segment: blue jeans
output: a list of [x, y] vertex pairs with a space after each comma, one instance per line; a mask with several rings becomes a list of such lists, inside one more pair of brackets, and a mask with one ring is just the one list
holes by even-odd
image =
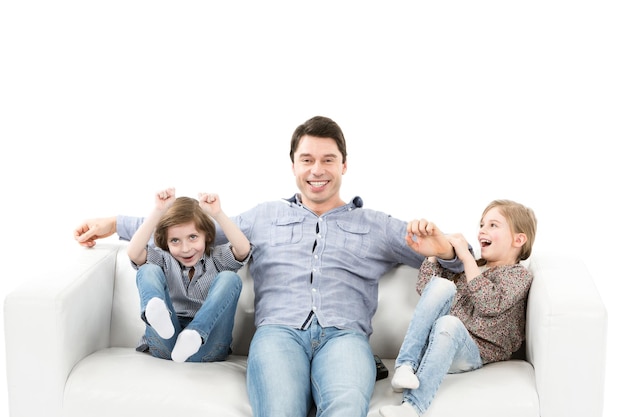
[[424, 414], [431, 403], [446, 373], [455, 373], [464, 372], [480, 368], [483, 364], [478, 347], [461, 321], [456, 317], [449, 314], [456, 291], [456, 286], [452, 281], [434, 276], [426, 286], [414, 311], [413, 316], [396, 360], [395, 367], [410, 365], [416, 373], [420, 384], [417, 389], [404, 389], [403, 402], [409, 402], [420, 415]]
[[351, 330], [342, 330], [332, 327], [323, 329], [314, 318], [308, 329], [302, 330], [280, 325], [263, 325], [258, 328], [253, 337], [249, 351], [247, 374], [247, 386], [254, 417], [306, 417], [311, 407], [315, 404], [318, 417], [336, 416], [341, 417], [349, 416], [353, 417], [366, 416], [376, 377], [376, 367], [367, 337], [362, 333]]
[[[198, 352], [188, 358], [187, 362], [204, 362], [223, 361], [228, 357], [232, 340], [232, 334], [236, 309], [242, 286], [241, 278], [233, 271], [222, 271], [215, 278], [202, 305], [193, 318], [183, 317], [177, 317], [168, 292], [165, 274], [159, 266], [151, 264], [144, 264], [139, 268], [136, 278], [140, 298], [141, 312], [141, 317], [146, 323], [146, 330], [145, 334], [150, 352], [153, 356], [165, 359], [171, 359], [171, 353], [179, 334], [183, 329], [196, 330], [200, 335], [203, 342]], [[160, 337], [152, 327], [145, 320], [145, 309], [148, 301], [154, 297], [163, 299], [171, 315], [175, 333], [173, 337], [167, 340]]]

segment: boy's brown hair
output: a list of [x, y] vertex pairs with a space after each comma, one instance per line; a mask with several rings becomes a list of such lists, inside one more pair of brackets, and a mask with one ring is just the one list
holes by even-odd
[[193, 222], [199, 232], [204, 233], [206, 242], [205, 253], [210, 254], [213, 241], [214, 243], [216, 232], [216, 227], [213, 221], [210, 217], [200, 206], [198, 200], [188, 197], [178, 197], [172, 205], [158, 222], [154, 234], [154, 239], [155, 245], [165, 251], [169, 251], [167, 241], [167, 234], [169, 227], [175, 226], [186, 223]]

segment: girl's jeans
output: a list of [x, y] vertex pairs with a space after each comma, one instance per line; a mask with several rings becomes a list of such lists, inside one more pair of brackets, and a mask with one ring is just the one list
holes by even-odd
[[[183, 329], [196, 330], [200, 335], [203, 342], [198, 352], [188, 358], [187, 362], [204, 362], [223, 361], [228, 357], [232, 340], [235, 312], [242, 287], [242, 283], [239, 275], [231, 271], [222, 271], [214, 279], [204, 303], [193, 318], [177, 317], [170, 298], [164, 273], [159, 266], [151, 264], [144, 264], [139, 268], [136, 278], [140, 298], [141, 312], [141, 317], [147, 325], [145, 334], [150, 352], [153, 356], [165, 359], [171, 359], [171, 353], [179, 334]], [[145, 317], [145, 309], [148, 301], [154, 297], [163, 299], [170, 312], [175, 332], [174, 336], [166, 340], [161, 338], [151, 326], [147, 324]]]
[[343, 416], [358, 417], [367, 415], [370, 399], [373, 392], [376, 374], [376, 367], [367, 337], [362, 333], [350, 330], [341, 330], [333, 327], [323, 328], [314, 319], [308, 329], [303, 330], [281, 325], [260, 325], [253, 337], [249, 352], [247, 374], [248, 393], [254, 417], [306, 417], [314, 402], [317, 409], [317, 417]]
[[434, 276], [426, 286], [415, 309], [409, 327], [395, 363], [396, 368], [402, 365], [408, 365], [413, 368], [420, 383], [418, 389], [404, 389], [403, 402], [408, 402], [421, 415], [427, 411], [446, 373], [458, 373], [477, 369], [483, 366], [478, 347], [461, 321], [456, 317], [449, 314], [456, 291], [456, 286], [452, 281]]

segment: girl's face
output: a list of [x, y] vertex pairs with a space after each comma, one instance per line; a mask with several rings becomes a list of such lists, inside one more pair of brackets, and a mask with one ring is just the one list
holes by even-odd
[[197, 231], [194, 223], [190, 222], [183, 224], [169, 227], [167, 233], [167, 242], [169, 251], [173, 257], [186, 267], [192, 267], [199, 261], [205, 252], [206, 244], [205, 237], [205, 233]]
[[510, 225], [497, 207], [494, 207], [487, 212], [481, 220], [478, 238], [481, 250], [481, 257], [487, 261], [489, 266], [516, 264], [518, 255], [521, 246], [515, 238]]

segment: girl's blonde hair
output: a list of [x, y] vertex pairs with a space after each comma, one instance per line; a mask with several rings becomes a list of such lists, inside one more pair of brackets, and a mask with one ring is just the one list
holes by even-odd
[[168, 251], [167, 236], [168, 228], [172, 226], [193, 222], [198, 231], [205, 234], [205, 254], [210, 254], [212, 244], [215, 240], [216, 230], [215, 224], [209, 216], [200, 206], [198, 200], [188, 197], [178, 197], [157, 224], [154, 234], [154, 239], [155, 245], [163, 250]]
[[481, 219], [485, 216], [487, 212], [493, 208], [498, 208], [501, 214], [505, 217], [511, 228], [512, 233], [524, 233], [527, 238], [520, 251], [517, 261], [528, 259], [530, 257], [536, 234], [537, 220], [533, 210], [521, 204], [511, 200], [499, 199], [491, 202], [484, 210]]

